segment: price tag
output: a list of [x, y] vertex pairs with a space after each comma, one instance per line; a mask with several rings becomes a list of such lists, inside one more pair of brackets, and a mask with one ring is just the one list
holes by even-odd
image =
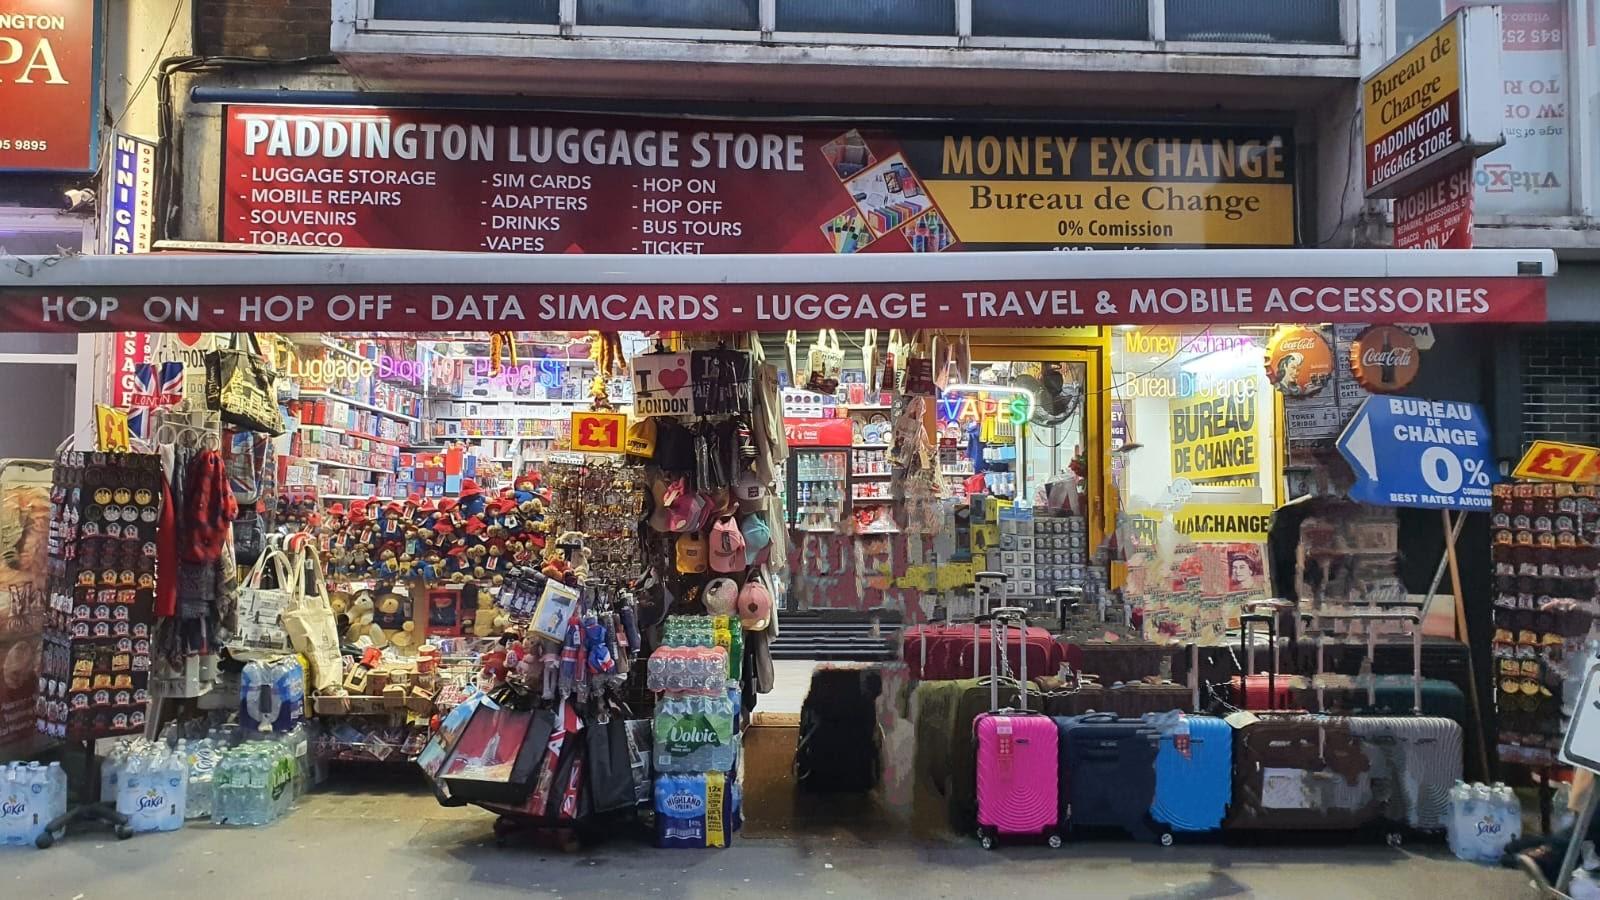
[[572, 449], [584, 453], [622, 453], [627, 429], [627, 415], [619, 413], [576, 411], [571, 413]]
[[1518, 463], [1512, 473], [1514, 477], [1527, 480], [1581, 483], [1600, 483], [1600, 448], [1582, 445], [1540, 440], [1533, 443]]

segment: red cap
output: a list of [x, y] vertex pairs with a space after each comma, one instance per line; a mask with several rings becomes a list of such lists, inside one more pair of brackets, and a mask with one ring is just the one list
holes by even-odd
[[442, 513], [447, 513], [453, 510], [457, 506], [457, 502], [454, 498], [444, 497], [439, 500], [437, 506], [438, 511]]
[[396, 501], [390, 501], [385, 507], [385, 513], [397, 514], [403, 511], [400, 503]]
[[432, 498], [424, 497], [418, 505], [418, 511], [430, 513], [436, 511], [436, 505]]
[[452, 547], [447, 551], [447, 555], [454, 557], [463, 555], [465, 552], [465, 546], [457, 545]]
[[483, 490], [473, 478], [466, 478], [463, 481], [459, 496], [464, 499], [468, 497], [476, 496], [482, 494]]
[[443, 534], [453, 533], [455, 529], [454, 524], [448, 519], [439, 519], [433, 526], [433, 530], [438, 533]]
[[329, 506], [327, 511], [330, 516], [341, 516], [345, 515], [345, 508], [343, 504], [338, 502], [336, 502]]
[[419, 506], [423, 499], [423, 495], [419, 492], [413, 492], [408, 495], [405, 502], [413, 506]]
[[483, 520], [479, 516], [474, 516], [467, 519], [464, 525], [465, 531], [469, 534], [477, 534], [485, 530], [486, 526]]

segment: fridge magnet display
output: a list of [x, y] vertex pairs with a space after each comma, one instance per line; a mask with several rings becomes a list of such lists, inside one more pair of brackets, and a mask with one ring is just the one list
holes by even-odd
[[896, 154], [867, 169], [845, 184], [874, 235], [881, 236], [918, 217], [932, 206], [932, 200], [922, 187], [920, 180], [908, 167], [902, 155]]
[[1350, 366], [1357, 383], [1369, 391], [1376, 393], [1394, 393], [1407, 387], [1415, 378], [1420, 367], [1420, 352], [1413, 337], [1401, 328], [1385, 325], [1377, 325], [1364, 330], [1350, 345]]
[[1268, 343], [1266, 363], [1268, 380], [1286, 397], [1305, 397], [1317, 394], [1332, 381], [1334, 369], [1333, 353], [1326, 340], [1314, 329], [1302, 326], [1278, 328]]

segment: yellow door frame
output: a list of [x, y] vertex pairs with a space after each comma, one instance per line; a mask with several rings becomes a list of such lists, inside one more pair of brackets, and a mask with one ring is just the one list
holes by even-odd
[[974, 360], [1030, 362], [1066, 362], [1083, 364], [1087, 375], [1084, 404], [1084, 446], [1090, 482], [1088, 496], [1089, 555], [1091, 559], [1115, 526], [1111, 465], [1111, 406], [1110, 397], [1111, 373], [1109, 329], [1098, 327], [1061, 329], [1007, 329], [975, 330], [970, 333], [971, 355]]

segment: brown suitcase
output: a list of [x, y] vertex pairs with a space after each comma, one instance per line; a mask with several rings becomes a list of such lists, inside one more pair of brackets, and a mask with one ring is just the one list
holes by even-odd
[[1094, 677], [1103, 685], [1110, 686], [1118, 682], [1131, 682], [1154, 676], [1170, 677], [1183, 653], [1181, 647], [1150, 642], [1132, 641], [1117, 642], [1085, 641], [1074, 644], [1081, 652], [1080, 672]]
[[1275, 716], [1262, 718], [1235, 732], [1233, 804], [1225, 828], [1234, 829], [1356, 830], [1375, 821], [1380, 811], [1371, 783], [1370, 762], [1363, 747], [1346, 722], [1309, 716]]

